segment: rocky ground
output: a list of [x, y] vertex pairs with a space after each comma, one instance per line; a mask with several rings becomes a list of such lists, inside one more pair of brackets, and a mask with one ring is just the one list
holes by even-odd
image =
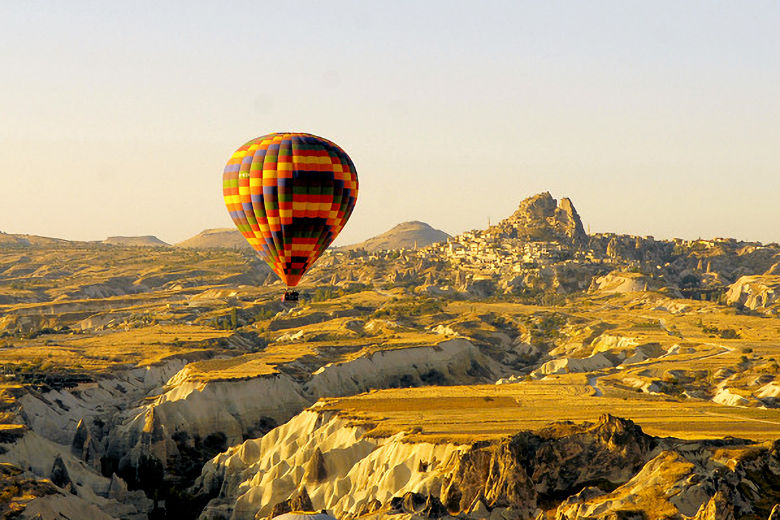
[[121, 518], [269, 518], [289, 510], [326, 510], [340, 519], [420, 518], [523, 519], [768, 519], [780, 501], [778, 442], [780, 438], [780, 327], [777, 320], [778, 247], [725, 241], [703, 245], [586, 235], [570, 201], [557, 204], [542, 196], [525, 202], [514, 216], [491, 229], [499, 241], [539, 239], [601, 256], [596, 261], [561, 258], [546, 266], [521, 265], [512, 272], [435, 256], [435, 248], [370, 252], [360, 250], [327, 252], [303, 286], [304, 300], [298, 307], [284, 307], [277, 299], [282, 290], [268, 269], [245, 251], [75, 243], [4, 236], [0, 257], [0, 479], [0, 511], [23, 518]]

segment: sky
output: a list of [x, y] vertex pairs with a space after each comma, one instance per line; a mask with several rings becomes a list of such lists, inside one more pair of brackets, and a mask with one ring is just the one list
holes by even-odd
[[690, 238], [723, 236], [780, 243], [780, 3], [769, 1], [513, 1], [273, 2], [125, 1], [32, 1], [0, 3], [0, 231], [93, 241], [114, 235], [154, 235], [172, 244], [208, 228], [232, 226], [220, 194], [222, 170], [232, 152], [249, 139], [276, 131], [301, 131], [323, 136], [339, 144], [353, 158], [361, 183], [356, 209], [336, 244], [356, 243], [407, 220], [420, 220], [452, 234], [487, 226], [511, 214], [523, 198], [548, 190], [555, 198], [570, 197], [590, 231]]

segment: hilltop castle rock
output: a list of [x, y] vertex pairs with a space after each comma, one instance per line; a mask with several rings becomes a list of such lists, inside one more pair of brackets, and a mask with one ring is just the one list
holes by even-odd
[[517, 210], [509, 217], [490, 229], [503, 238], [518, 238], [528, 241], [543, 241], [582, 244], [587, 244], [588, 236], [583, 227], [581, 219], [569, 198], [562, 198], [559, 203], [553, 198], [549, 192], [544, 192], [528, 198], [521, 202]]

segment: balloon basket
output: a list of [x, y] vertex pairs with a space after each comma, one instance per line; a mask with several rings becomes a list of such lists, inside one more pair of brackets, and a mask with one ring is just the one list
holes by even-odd
[[281, 297], [281, 302], [286, 303], [291, 303], [296, 304], [299, 300], [299, 292], [292, 290], [287, 290]]

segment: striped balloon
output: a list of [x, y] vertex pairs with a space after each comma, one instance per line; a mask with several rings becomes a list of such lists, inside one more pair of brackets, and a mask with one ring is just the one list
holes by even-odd
[[336, 520], [336, 518], [326, 513], [306, 512], [290, 512], [277, 516], [273, 517], [273, 520]]
[[355, 166], [347, 154], [337, 145], [321, 137], [303, 133], [274, 133], [251, 140], [236, 150], [226, 165], [223, 176], [223, 195], [230, 216], [248, 242], [289, 287], [296, 286], [303, 275], [339, 234], [354, 209], [358, 191], [358, 180]]

